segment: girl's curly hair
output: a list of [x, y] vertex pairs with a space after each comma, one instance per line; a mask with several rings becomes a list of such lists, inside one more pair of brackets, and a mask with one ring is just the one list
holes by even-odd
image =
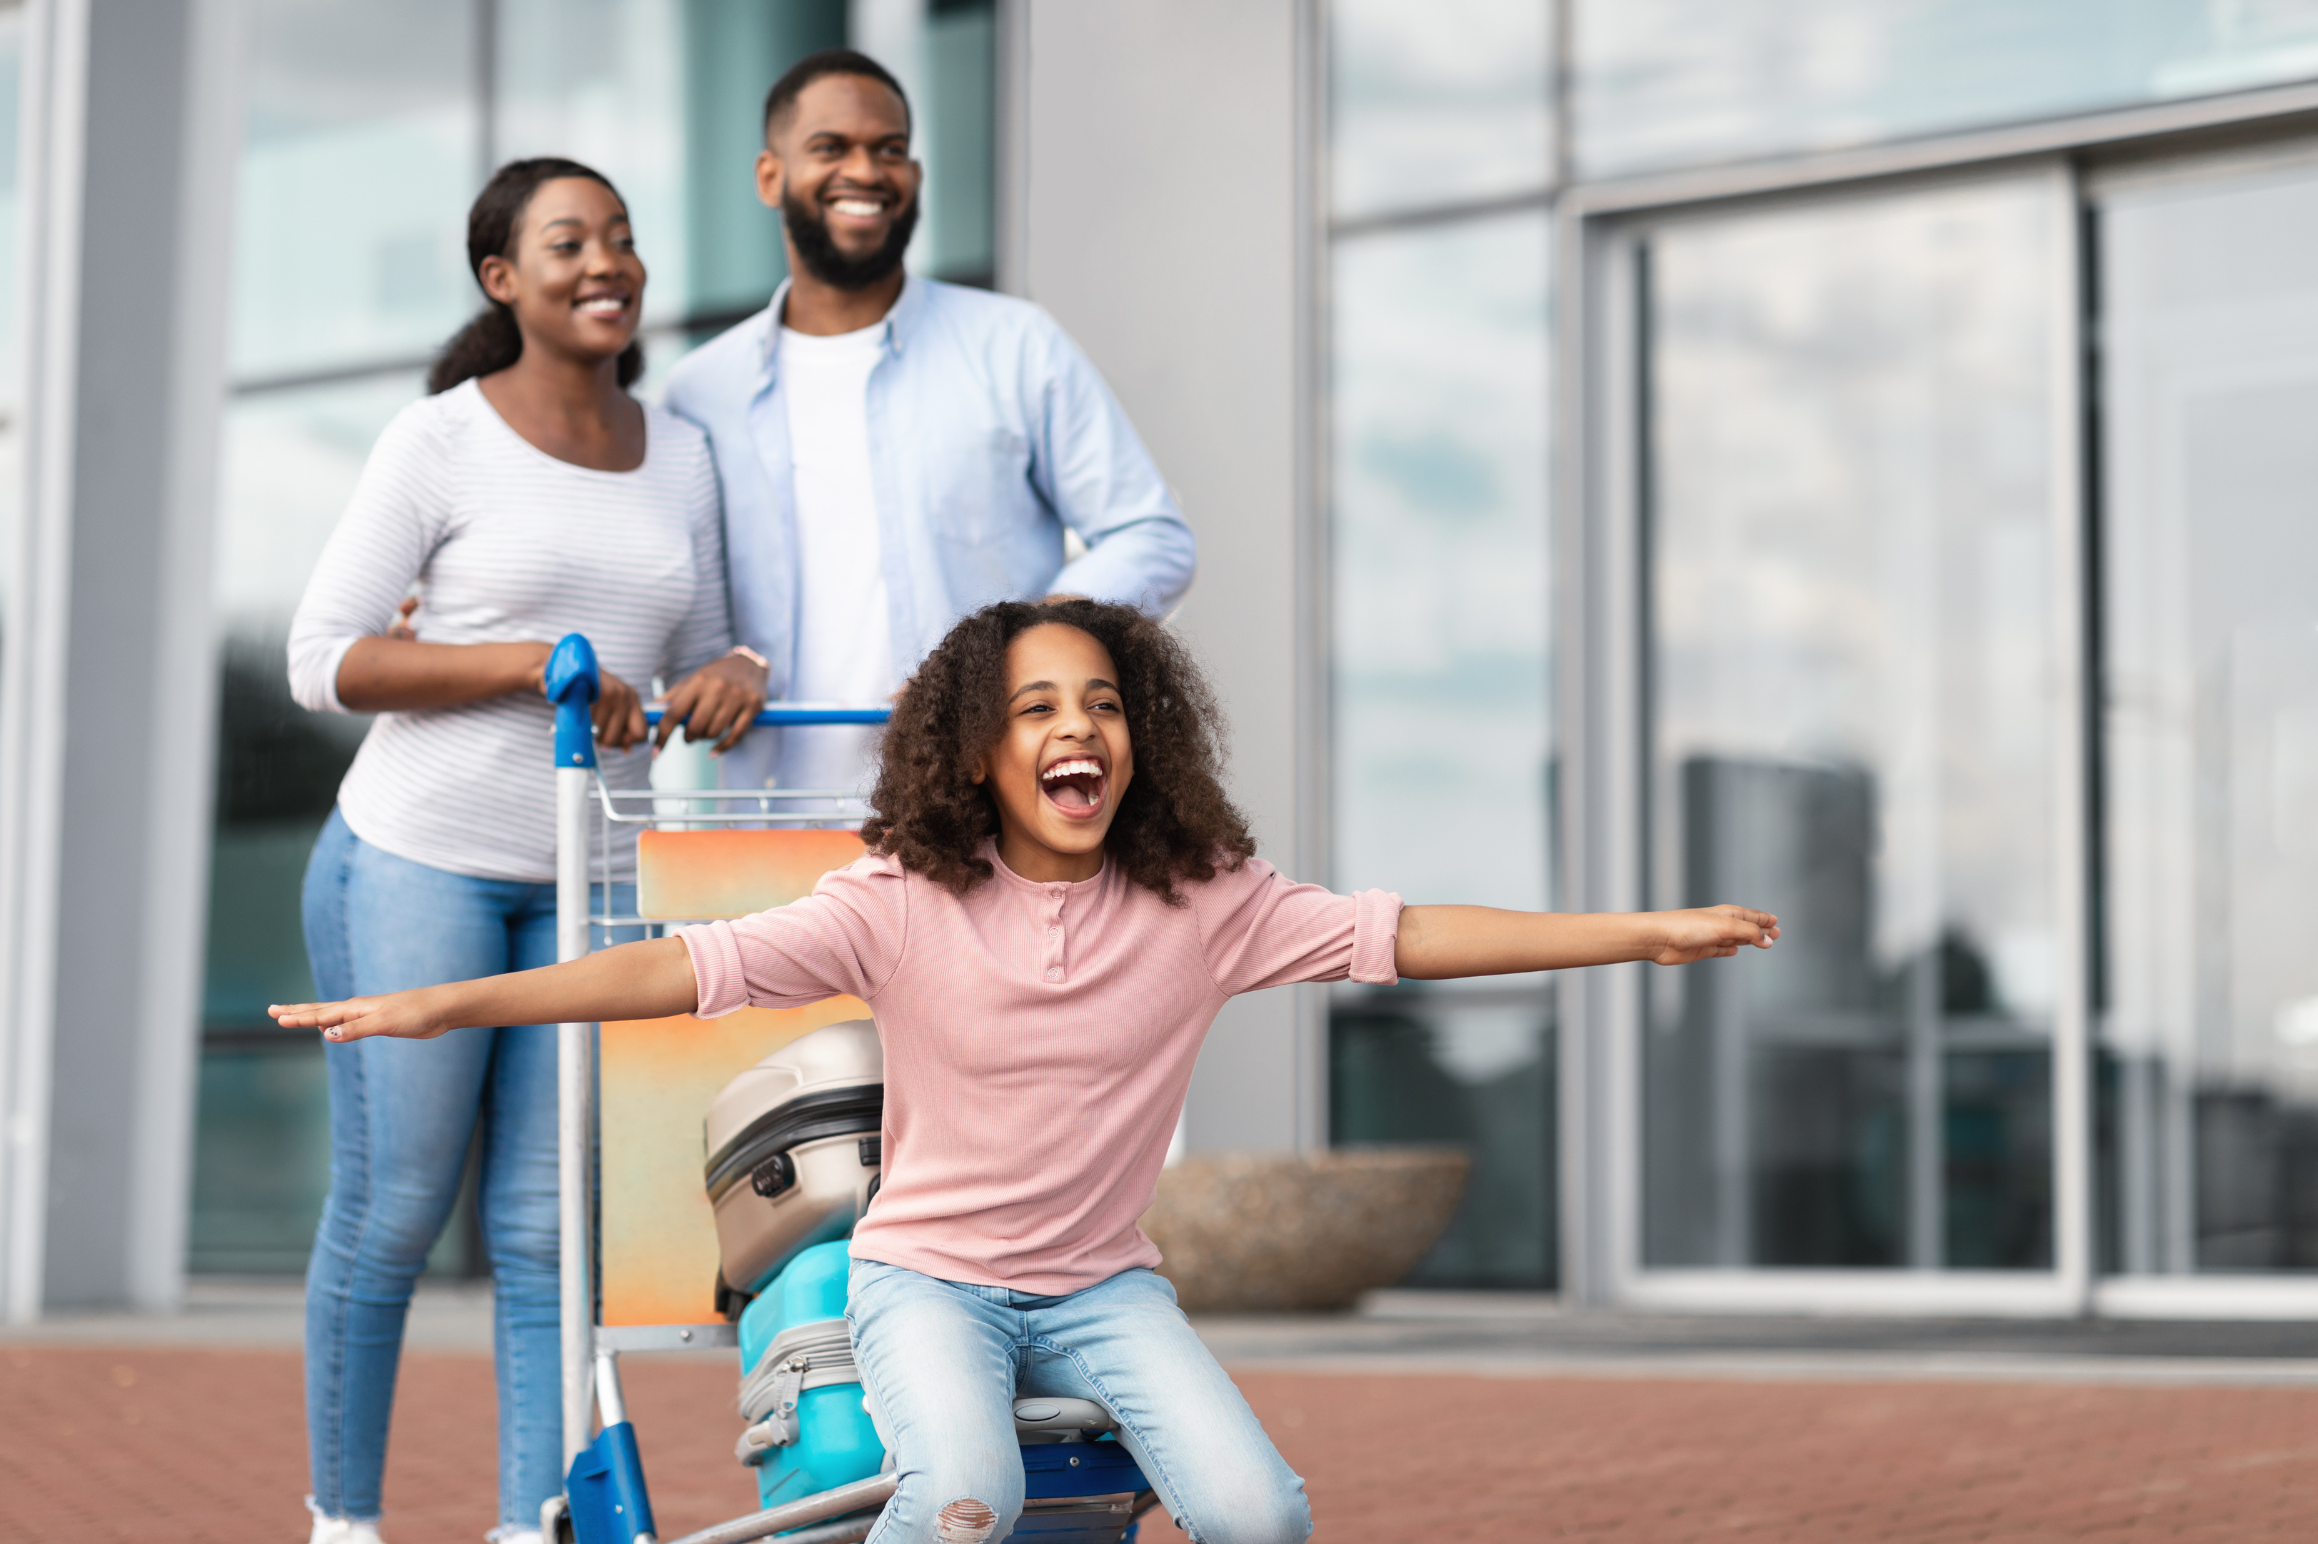
[[1220, 868], [1237, 869], [1256, 849], [1245, 820], [1221, 787], [1222, 717], [1214, 696], [1187, 650], [1157, 622], [1130, 606], [1074, 599], [1039, 603], [1001, 602], [960, 621], [921, 665], [898, 697], [883, 738], [881, 768], [862, 835], [869, 848], [962, 895], [994, 874], [979, 846], [1000, 831], [994, 795], [971, 779], [978, 760], [999, 743], [1006, 721], [1006, 652], [1016, 636], [1048, 622], [1077, 628], [1104, 644], [1116, 667], [1133, 754], [1133, 774], [1105, 839], [1106, 860], [1174, 906], [1183, 904], [1176, 881], [1209, 881]]

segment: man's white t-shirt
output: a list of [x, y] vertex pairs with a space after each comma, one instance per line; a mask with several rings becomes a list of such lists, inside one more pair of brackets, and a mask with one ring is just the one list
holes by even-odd
[[[834, 336], [811, 336], [783, 327], [779, 347], [792, 451], [800, 599], [790, 700], [883, 704], [897, 688], [889, 601], [874, 492], [866, 415], [866, 383], [883, 350], [883, 321], [861, 330]], [[875, 775], [869, 756], [874, 729], [836, 726], [787, 730], [778, 781], [785, 788], [867, 789]]]

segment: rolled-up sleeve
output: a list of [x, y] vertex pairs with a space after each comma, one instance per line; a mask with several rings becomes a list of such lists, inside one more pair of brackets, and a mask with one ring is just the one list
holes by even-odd
[[719, 921], [678, 930], [692, 963], [698, 1000], [696, 1017], [717, 1018], [746, 1006], [790, 1009], [841, 994], [873, 999], [899, 966], [907, 931], [907, 880], [897, 862], [872, 856], [822, 877], [811, 897], [733, 921]]
[[383, 633], [440, 539], [446, 503], [438, 488], [443, 453], [429, 441], [416, 416], [407, 410], [380, 434], [348, 506], [326, 544], [292, 621], [287, 642], [289, 686], [295, 701], [311, 712], [347, 712], [335, 689], [344, 654], [361, 638]]
[[1230, 995], [1298, 982], [1352, 981], [1382, 985], [1396, 983], [1395, 943], [1402, 902], [1397, 895], [1375, 889], [1345, 896], [1315, 885], [1293, 883], [1259, 860], [1249, 860], [1240, 870], [1220, 873], [1212, 883], [1190, 888], [1191, 903], [1198, 913], [1209, 971], [1219, 989]]
[[1055, 591], [1133, 605], [1155, 616], [1171, 610], [1188, 590], [1196, 568], [1196, 541], [1165, 482], [1118, 401], [1084, 352], [1049, 318], [1040, 337], [1044, 399], [1037, 426], [1033, 475], [1044, 499], [1089, 548], [1085, 555], [1065, 567], [1052, 583]]

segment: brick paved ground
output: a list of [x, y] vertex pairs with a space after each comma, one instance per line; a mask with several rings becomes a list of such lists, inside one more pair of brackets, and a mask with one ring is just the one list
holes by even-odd
[[[2318, 1538], [2318, 1390], [1537, 1377], [1513, 1379], [1257, 1372], [1241, 1381], [1290, 1460], [1309, 1478], [1322, 1538], [1341, 1544], [1552, 1539], [1818, 1541], [2258, 1540]], [[116, 1540], [295, 1544], [305, 1528], [295, 1352], [92, 1348], [0, 1345], [0, 1538], [12, 1544], [102, 1544]], [[387, 1483], [391, 1544], [471, 1544], [488, 1524], [494, 1486], [490, 1362], [476, 1355], [414, 1354], [407, 1360]], [[627, 1377], [665, 1538], [746, 1509], [751, 1492], [729, 1457], [731, 1374], [709, 1363], [637, 1360]], [[1165, 1525], [1144, 1530], [1152, 1544], [1179, 1544]]]

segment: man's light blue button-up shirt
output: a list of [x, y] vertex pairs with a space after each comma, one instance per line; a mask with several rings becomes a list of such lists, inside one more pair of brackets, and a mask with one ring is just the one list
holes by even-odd
[[[1173, 608], [1193, 578], [1196, 542], [1138, 436], [1092, 364], [1046, 312], [1023, 300], [912, 276], [884, 321], [883, 354], [867, 379], [867, 429], [895, 664], [905, 677], [960, 617], [1000, 599], [1031, 599], [1056, 591], [1133, 604], [1156, 614]], [[799, 587], [789, 420], [779, 367], [779, 319], [788, 293], [785, 283], [766, 310], [706, 343], [679, 362], [667, 382], [666, 405], [708, 432], [721, 480], [735, 636], [770, 660], [769, 694], [785, 697], [794, 663]], [[1066, 526], [1086, 543], [1086, 555], [1064, 565]]]

